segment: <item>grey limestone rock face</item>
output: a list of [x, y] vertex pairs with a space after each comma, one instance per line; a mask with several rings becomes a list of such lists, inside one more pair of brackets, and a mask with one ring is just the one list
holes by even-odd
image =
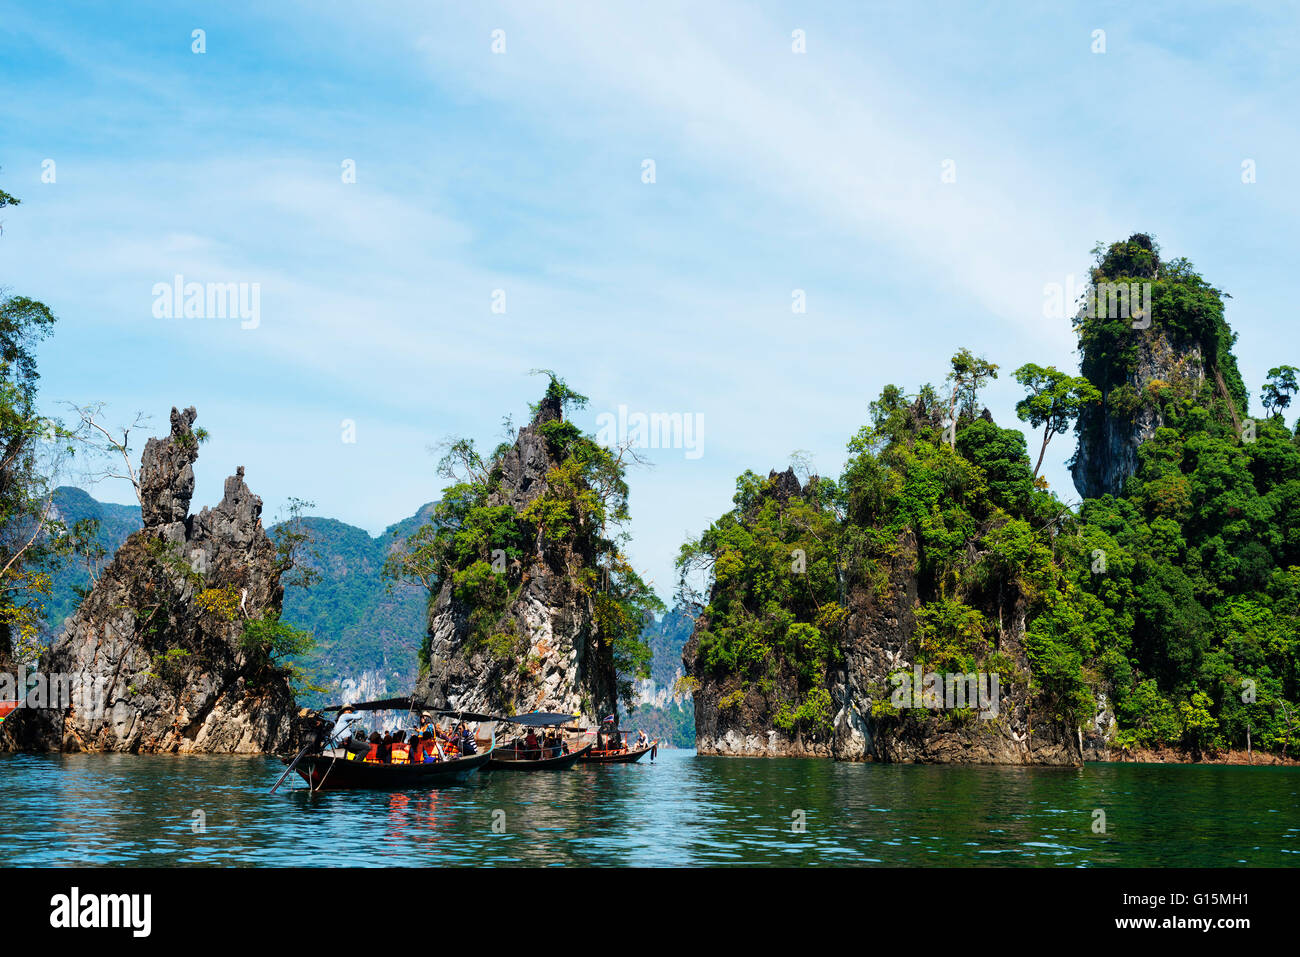
[[194, 491], [195, 479], [192, 467], [198, 456], [198, 444], [191, 427], [198, 414], [192, 406], [181, 412], [173, 408], [171, 412], [171, 433], [163, 439], [151, 438], [147, 441], [142, 457], [140, 480], [140, 494], [142, 509], [142, 522], [145, 527], [163, 527], [184, 522], [188, 516], [190, 503]]
[[282, 752], [294, 744], [296, 707], [285, 673], [241, 642], [246, 622], [268, 613], [278, 615], [283, 595], [278, 552], [261, 525], [262, 502], [245, 484], [243, 467], [226, 480], [222, 502], [189, 515], [198, 445], [192, 429], [197, 413], [191, 408], [172, 412], [170, 435], [148, 440], [142, 459], [140, 482], [144, 527], [128, 538], [40, 662], [42, 673], [65, 676], [70, 686], [70, 707], [19, 710], [7, 724], [8, 746], [27, 750], [210, 753]]
[[[417, 684], [416, 696], [438, 708], [512, 714], [539, 710], [581, 715], [584, 722], [594, 723], [616, 712], [618, 687], [611, 648], [601, 640], [593, 597], [580, 583], [579, 572], [592, 565], [592, 556], [581, 554], [570, 540], [551, 540], [540, 533], [523, 561], [512, 562], [506, 573], [512, 596], [499, 629], [511, 647], [476, 642], [471, 635], [468, 607], [456, 597], [450, 580], [443, 583], [431, 605], [429, 619], [429, 667]], [[520, 429], [514, 443], [500, 460], [501, 480], [488, 502], [521, 510], [547, 491], [547, 472], [557, 464], [539, 427], [562, 416], [559, 402], [543, 400], [530, 424]]]
[[[1077, 491], [1085, 498], [1123, 494], [1126, 479], [1135, 473], [1138, 463], [1138, 447], [1153, 436], [1164, 424], [1163, 416], [1154, 404], [1143, 401], [1132, 414], [1120, 414], [1113, 409], [1112, 389], [1105, 392], [1101, 403], [1085, 406], [1078, 423], [1079, 446], [1070, 467]], [[1137, 362], [1126, 383], [1140, 397], [1153, 382], [1189, 381], [1197, 389], [1208, 375], [1201, 347], [1196, 344], [1173, 345], [1158, 325], [1146, 330], [1136, 330]]]

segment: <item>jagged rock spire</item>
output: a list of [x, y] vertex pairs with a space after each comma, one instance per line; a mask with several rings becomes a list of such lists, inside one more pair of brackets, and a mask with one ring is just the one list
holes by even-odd
[[222, 502], [195, 515], [189, 515], [199, 443], [191, 427], [197, 416], [193, 408], [172, 409], [170, 436], [150, 439], [143, 454], [140, 475], [143, 527], [127, 539], [43, 658], [42, 670], [72, 677], [73, 706], [23, 712], [5, 723], [12, 736], [0, 746], [31, 750], [228, 753], [275, 752], [291, 747], [295, 737], [293, 696], [284, 672], [244, 646], [247, 620], [280, 613], [283, 595], [277, 550], [261, 525], [261, 500], [246, 486], [242, 466], [226, 480]]
[[170, 416], [171, 434], [164, 438], [149, 438], [142, 456], [140, 475], [140, 493], [143, 526], [148, 529], [184, 521], [188, 514], [195, 483], [193, 464], [198, 456], [198, 442], [191, 428], [198, 414], [193, 406], [182, 412], [173, 407]]

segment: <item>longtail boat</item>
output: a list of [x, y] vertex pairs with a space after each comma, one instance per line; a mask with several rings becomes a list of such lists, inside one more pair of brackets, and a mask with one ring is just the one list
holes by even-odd
[[[573, 766], [592, 748], [590, 744], [573, 751], [567, 750], [567, 744], [548, 747], [539, 743], [537, 747], [530, 748], [523, 740], [517, 739], [495, 749], [486, 770], [532, 771], [537, 770], [562, 770]], [[559, 727], [573, 721], [576, 716], [558, 712], [533, 712], [528, 714], [497, 718], [499, 722], [517, 725], [524, 728]]]
[[542, 749], [530, 751], [523, 747], [510, 746], [494, 749], [486, 770], [530, 771], [537, 770], [561, 770], [571, 767], [590, 751], [592, 745], [589, 744], [576, 751], [539, 757], [534, 756], [556, 749]]
[[[420, 764], [390, 764], [369, 762], [332, 752], [302, 756], [294, 769], [314, 790], [375, 789], [388, 790], [437, 788], [461, 783], [475, 771], [485, 766], [494, 754], [490, 749], [483, 753]], [[286, 765], [292, 759], [285, 758]]]
[[[478, 753], [444, 757], [438, 748], [440, 760], [417, 763], [366, 760], [346, 747], [325, 747], [332, 738], [331, 731], [334, 723], [323, 717], [323, 712], [340, 711], [345, 705], [331, 705], [318, 712], [304, 711], [300, 716], [302, 732], [307, 743], [294, 757], [282, 759], [288, 768], [271, 789], [274, 794], [288, 775], [295, 771], [308, 783], [312, 791], [358, 789], [396, 790], [437, 788], [461, 783], [474, 772], [486, 766], [495, 748], [495, 732]], [[421, 703], [412, 698], [398, 698], [347, 705], [353, 711], [403, 710], [414, 711]], [[443, 711], [469, 721], [492, 720], [492, 716]]]
[[657, 739], [644, 747], [640, 748], [626, 748], [618, 750], [590, 750], [579, 759], [583, 763], [636, 763], [641, 757], [657, 748]]

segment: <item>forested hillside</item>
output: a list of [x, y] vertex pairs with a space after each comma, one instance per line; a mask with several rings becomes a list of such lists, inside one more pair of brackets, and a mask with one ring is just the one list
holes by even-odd
[[[694, 681], [701, 749], [743, 753], [831, 753], [851, 759], [1036, 761], [1173, 746], [1194, 757], [1248, 746], [1293, 755], [1300, 684], [1300, 450], [1283, 417], [1297, 386], [1294, 367], [1276, 366], [1261, 389], [1264, 416], [1253, 420], [1224, 317], [1223, 296], [1182, 259], [1163, 264], [1151, 237], [1139, 234], [1096, 252], [1093, 293], [1081, 304], [1075, 327], [1083, 356], [1081, 377], [1029, 363], [1013, 373], [1027, 391], [1016, 412], [1042, 439], [1034, 465], [1021, 432], [999, 426], [979, 401], [980, 389], [999, 374], [998, 364], [964, 349], [952, 357], [944, 388], [887, 386], [869, 408], [869, 422], [848, 444], [849, 460], [839, 479], [748, 472], [739, 478], [733, 508], [682, 551], [684, 583], [704, 572], [699, 625], [685, 656]], [[995, 721], [973, 725], [970, 709], [898, 709], [887, 678], [915, 666], [942, 673], [992, 673], [1001, 676], [1002, 706]], [[1080, 444], [1072, 465], [1085, 502], [1076, 511], [1036, 475], [1048, 445], [1077, 419]]]

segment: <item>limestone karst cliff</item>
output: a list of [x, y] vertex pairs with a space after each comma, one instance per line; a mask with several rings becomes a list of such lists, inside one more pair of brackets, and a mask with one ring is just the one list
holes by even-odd
[[[1076, 416], [1079, 442], [1072, 464], [1082, 503], [1070, 503], [1030, 466], [1023, 432], [999, 427], [976, 394], [998, 367], [964, 349], [953, 356], [945, 394], [927, 384], [911, 395], [890, 384], [869, 407], [870, 421], [849, 441], [849, 458], [839, 479], [799, 482], [792, 472], [740, 476], [733, 507], [683, 550], [683, 579], [704, 571], [696, 629], [683, 658], [695, 698], [698, 745], [704, 754], [829, 755], [849, 760], [1064, 764], [1176, 750], [1190, 760], [1264, 747], [1283, 756], [1291, 747], [1296, 691], [1293, 636], [1300, 616], [1300, 447], [1286, 419], [1298, 371], [1288, 364], [1269, 369], [1261, 394], [1266, 416], [1252, 418], [1220, 292], [1182, 258], [1163, 262], [1150, 236], [1136, 234], [1096, 250], [1093, 286], [1075, 320], [1087, 398], [1077, 403], [1061, 392], [1046, 415], [1027, 400], [1044, 398], [1031, 363], [1013, 373], [1030, 394], [1016, 413], [1043, 433], [1042, 448]], [[965, 675], [997, 705], [990, 713], [948, 693]], [[910, 695], [897, 681], [912, 674]]]
[[554, 381], [528, 424], [494, 453], [468, 481], [446, 493], [435, 517], [437, 574], [416, 697], [438, 707], [511, 714], [540, 710], [579, 714], [589, 723], [617, 713], [619, 695], [631, 700], [631, 682], [649, 654], [639, 643], [641, 604], [650, 593], [618, 553], [610, 530], [626, 517], [626, 493], [621, 464], [565, 420], [566, 387]]
[[[919, 699], [925, 677], [937, 667], [917, 619], [922, 600], [935, 598], [914, 533], [897, 534], [873, 561], [855, 561], [842, 550], [817, 554], [809, 545], [830, 540], [830, 524], [816, 526], [818, 478], [802, 484], [792, 470], [773, 472], [735, 518], [743, 540], [769, 550], [777, 547], [764, 533], [775, 531], [805, 568], [779, 570], [794, 580], [807, 577], [811, 595], [817, 593], [819, 571], [826, 576], [814, 624], [786, 624], [786, 635], [774, 638], [750, 674], [730, 661], [721, 669], [723, 637], [709, 610], [734, 607], [731, 582], [714, 583], [710, 599], [683, 654], [684, 667], [693, 680], [698, 749], [702, 755], [829, 757], [849, 761], [1027, 764], [1074, 764], [1082, 760], [1079, 741], [1032, 699], [1028, 684], [1029, 664], [1024, 646], [1026, 600], [1015, 586], [972, 590], [966, 598], [997, 625], [985, 654], [973, 663], [981, 676], [996, 671], [1000, 684], [983, 686], [991, 693], [982, 714], [973, 685], [969, 709], [894, 708], [895, 675], [923, 673], [916, 690]], [[970, 540], [967, 559], [974, 567], [989, 549], [980, 533], [994, 530], [986, 526]], [[800, 527], [813, 532], [812, 540], [785, 532]], [[929, 414], [918, 404], [909, 413], [923, 417]], [[815, 656], [822, 664], [808, 667]]]
[[1161, 408], [1166, 393], [1192, 396], [1205, 391], [1236, 420], [1244, 417], [1248, 402], [1231, 348], [1234, 337], [1224, 324], [1219, 294], [1194, 275], [1183, 260], [1163, 264], [1153, 240], [1145, 234], [1134, 234], [1126, 242], [1115, 244], [1093, 269], [1092, 284], [1076, 322], [1083, 374], [1102, 391], [1102, 403], [1085, 406], [1076, 426], [1080, 443], [1070, 466], [1076, 487], [1084, 498], [1123, 494], [1126, 480], [1138, 469], [1138, 446], [1152, 438], [1165, 421]]
[[19, 710], [4, 726], [9, 747], [30, 750], [227, 753], [279, 752], [293, 745], [295, 705], [285, 671], [245, 637], [248, 624], [279, 613], [283, 562], [261, 525], [261, 501], [245, 484], [243, 467], [226, 480], [220, 504], [189, 514], [199, 442], [193, 429], [196, 411], [172, 409], [168, 437], [150, 439], [144, 449], [139, 478], [143, 528], [129, 536], [43, 657], [39, 667], [44, 674], [66, 676], [72, 694], [66, 707]]
[[[831, 756], [830, 736], [807, 732], [798, 726], [777, 727], [773, 718], [783, 702], [796, 700], [802, 692], [799, 669], [792, 659], [774, 655], [765, 681], [746, 682], [742, 669], [710, 667], [708, 645], [715, 625], [707, 606], [696, 621], [695, 629], [682, 651], [683, 668], [692, 688], [696, 730], [696, 746], [698, 753], [743, 756]], [[754, 500], [747, 502], [737, 517], [740, 524], [753, 523], [766, 508], [782, 517], [790, 512], [792, 500], [798, 504], [807, 493], [791, 468], [783, 472], [772, 472]]]

